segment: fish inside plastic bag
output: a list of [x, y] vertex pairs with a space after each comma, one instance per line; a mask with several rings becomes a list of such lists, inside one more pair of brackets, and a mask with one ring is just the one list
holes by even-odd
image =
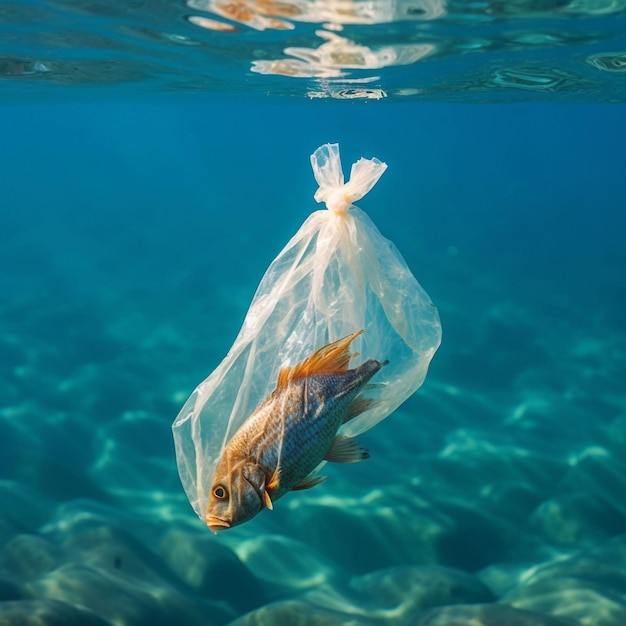
[[389, 362], [377, 372], [367, 393], [370, 408], [339, 428], [339, 435], [353, 436], [368, 430], [385, 418], [422, 385], [430, 362], [441, 341], [441, 326], [437, 310], [393, 244], [383, 237], [368, 216], [352, 204], [370, 191], [388, 166], [377, 159], [361, 159], [352, 165], [349, 182], [344, 183], [338, 144], [327, 144], [317, 149], [310, 159], [318, 186], [315, 199], [326, 204], [326, 209], [313, 212], [268, 268], [257, 289], [238, 336], [222, 363], [193, 392], [174, 421], [173, 430], [179, 474], [188, 498], [196, 513], [204, 522], [216, 467], [227, 444], [244, 422], [276, 387], [280, 370], [302, 362], [322, 347], [341, 338], [353, 335], [351, 368], [370, 359]]

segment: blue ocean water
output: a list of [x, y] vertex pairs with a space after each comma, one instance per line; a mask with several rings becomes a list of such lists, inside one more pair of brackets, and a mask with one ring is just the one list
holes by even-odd
[[[113, 4], [6, 3], [0, 41], [0, 382], [0, 623], [138, 626], [149, 624], [402, 624], [471, 626], [620, 626], [626, 623], [626, 395], [626, 279], [625, 214], [626, 110], [623, 103], [623, 10], [618, 4], [564, 3], [529, 17], [530, 5], [515, 3], [518, 14], [501, 20], [481, 5], [448, 4], [448, 18], [439, 19], [442, 2], [418, 7], [432, 22], [345, 26], [353, 39], [365, 27], [373, 51], [398, 43], [472, 42], [485, 53], [469, 57], [444, 46], [424, 70], [441, 88], [422, 100], [416, 92], [399, 96], [421, 71], [419, 63], [378, 68], [382, 81], [363, 83], [388, 94], [379, 100], [318, 75], [302, 79], [247, 72], [251, 63], [286, 45], [309, 46], [316, 20], [288, 31], [257, 30], [215, 12], [214, 18], [237, 26], [238, 50], [213, 29], [197, 36], [211, 52], [210, 79], [201, 73], [201, 53], [174, 52], [157, 32], [157, 17], [171, 19], [169, 32], [192, 36], [197, 3], [159, 3], [151, 22], [142, 3], [127, 5], [123, 31], [110, 28], [117, 18]], [[170, 425], [189, 394], [219, 363], [233, 343], [263, 271], [311, 212], [319, 208], [308, 155], [325, 142], [340, 142], [345, 169], [361, 156], [381, 158], [390, 168], [359, 205], [396, 246], [439, 309], [444, 336], [423, 387], [390, 417], [360, 438], [372, 457], [359, 465], [326, 467], [329, 480], [313, 490], [290, 494], [247, 524], [213, 536], [190, 508], [178, 478]], [[493, 76], [494, 67], [526, 87], [557, 59], [566, 59], [559, 88], [498, 90], [493, 84], [472, 90], [457, 77]], [[130, 61], [146, 65], [149, 53], [161, 63], [148, 83], [127, 68]], [[603, 82], [574, 81], [570, 73], [600, 67]], [[525, 78], [505, 64], [529, 52], [521, 43], [536, 47], [517, 63]], [[145, 34], [139, 53], [128, 35]], [[102, 80], [85, 80], [90, 67]], [[162, 87], [176, 75], [176, 90]], [[51, 13], [62, 24], [48, 29]]]

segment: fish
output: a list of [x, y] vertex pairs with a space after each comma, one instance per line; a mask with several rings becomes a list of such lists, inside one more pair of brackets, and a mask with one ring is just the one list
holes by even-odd
[[376, 399], [362, 397], [361, 391], [371, 386], [368, 381], [389, 361], [368, 360], [354, 369], [349, 369], [350, 359], [359, 355], [348, 351], [350, 345], [364, 330], [359, 331], [322, 347], [294, 366], [280, 368], [276, 387], [248, 417], [227, 443], [217, 463], [209, 494], [205, 520], [210, 530], [215, 533], [247, 522], [264, 509], [272, 510], [275, 502], [288, 492], [313, 488], [328, 478], [317, 474], [315, 470], [323, 460], [340, 463], [354, 463], [369, 457], [369, 453], [356, 439], [337, 433], [341, 425], [377, 405]]

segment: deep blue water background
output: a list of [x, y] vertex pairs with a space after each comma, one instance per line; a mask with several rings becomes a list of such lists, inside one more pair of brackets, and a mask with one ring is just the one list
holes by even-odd
[[[25, 245], [14, 254], [5, 246], [6, 261], [13, 272], [24, 273], [23, 289], [44, 273], [87, 300], [95, 289], [115, 291], [120, 283], [137, 282], [154, 292], [152, 315], [160, 317], [159, 307], [167, 307], [169, 320], [190, 303], [178, 301], [173, 283], [182, 271], [196, 269], [208, 287], [195, 298], [208, 298], [212, 280], [252, 291], [268, 263], [316, 205], [311, 196], [315, 187], [307, 157], [317, 146], [328, 141], [341, 143], [345, 169], [360, 156], [378, 156], [391, 166], [381, 182], [361, 204], [385, 234], [397, 244], [437, 303], [443, 298], [480, 316], [480, 298], [459, 301], [449, 280], [441, 280], [443, 271], [470, 272], [489, 277], [497, 274], [504, 295], [517, 305], [548, 306], [561, 299], [569, 300], [591, 316], [608, 315], [618, 328], [623, 297], [623, 234], [626, 194], [622, 173], [626, 148], [623, 106], [525, 104], [505, 106], [336, 104], [300, 104], [182, 99], [167, 103], [139, 101], [2, 107], [2, 234], [14, 245], [24, 237]], [[229, 311], [230, 333], [219, 337], [225, 352], [246, 310]], [[546, 325], [558, 323], [546, 313]], [[10, 291], [19, 296], [19, 283]]]
[[[226, 234], [259, 235], [258, 226], [265, 226], [253, 249], [262, 265], [250, 268], [253, 277], [259, 276], [265, 264], [310, 211], [317, 208], [311, 197], [314, 186], [307, 157], [321, 142], [340, 141], [346, 166], [360, 155], [380, 155], [391, 167], [367, 201], [370, 214], [401, 248], [425, 249], [427, 259], [453, 245], [472, 260], [489, 265], [494, 261], [519, 264], [518, 280], [558, 273], [568, 290], [573, 287], [566, 263], [577, 263], [576, 273], [590, 271], [591, 283], [604, 282], [613, 263], [607, 262], [605, 270], [595, 265], [620, 252], [619, 227], [623, 225], [624, 187], [621, 175], [624, 155], [624, 107], [532, 104], [504, 106], [334, 104], [278, 104], [195, 101], [165, 104], [143, 102], [3, 107], [2, 196], [3, 216], [36, 230], [37, 224], [58, 230], [59, 238], [77, 236], [105, 243], [111, 233], [157, 238], [174, 227], [176, 236], [164, 238], [175, 254], [210, 258], [212, 238], [206, 231], [219, 227]], [[162, 273], [177, 267], [176, 258], [164, 253], [153, 258]], [[204, 232], [208, 250], [200, 251], [198, 239]]]
[[[259, 567], [242, 543], [261, 533], [298, 540], [331, 568], [357, 575], [401, 564], [435, 564], [475, 572], [499, 563], [537, 564], [581, 550], [603, 549], [626, 531], [622, 453], [626, 435], [626, 406], [622, 387], [626, 370], [626, 184], [626, 110], [624, 106], [559, 104], [461, 105], [330, 102], [187, 97], [0, 106], [0, 427], [4, 517], [0, 528], [4, 542], [23, 532], [60, 543], [76, 512], [115, 521], [135, 536], [160, 536], [175, 524], [188, 525], [207, 545], [228, 544], [257, 576]], [[309, 155], [325, 142], [340, 142], [345, 171], [360, 156], [381, 158], [390, 166], [378, 185], [358, 204], [397, 246], [441, 312], [444, 338], [422, 390], [399, 412], [362, 438], [373, 451], [369, 466], [332, 469], [332, 483], [292, 497], [294, 503], [227, 537], [211, 538], [187, 506], [176, 473], [170, 425], [186, 396], [220, 361], [232, 343], [265, 268], [316, 205]], [[359, 497], [367, 521], [367, 493], [389, 494], [382, 503], [398, 517], [375, 541], [344, 518]], [[429, 553], [416, 550], [410, 529], [421, 527], [412, 507], [419, 499], [450, 521]], [[33, 582], [18, 597], [57, 597]], [[493, 505], [483, 487], [515, 487]], [[620, 624], [626, 610], [610, 621], [597, 616], [580, 624]], [[600, 470], [578, 466], [587, 453], [600, 460]], [[541, 503], [566, 502], [553, 516]], [[565, 598], [563, 607], [545, 613], [573, 615]], [[236, 610], [237, 615], [269, 600], [271, 596]], [[109, 620], [112, 615], [74, 596]], [[305, 516], [309, 501], [320, 518]]]

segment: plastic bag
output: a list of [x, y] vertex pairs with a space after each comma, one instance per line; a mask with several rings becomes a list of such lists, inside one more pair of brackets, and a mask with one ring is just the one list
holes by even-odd
[[364, 329], [350, 348], [361, 355], [353, 358], [351, 368], [371, 358], [390, 361], [376, 376], [376, 385], [367, 394], [378, 401], [373, 407], [341, 427], [339, 433], [351, 436], [367, 431], [390, 414], [422, 384], [430, 362], [441, 341], [441, 327], [437, 310], [393, 244], [382, 236], [367, 215], [352, 204], [370, 191], [388, 166], [377, 159], [361, 159], [352, 166], [349, 182], [344, 184], [338, 144], [327, 144], [317, 149], [310, 159], [319, 186], [314, 199], [326, 203], [327, 209], [315, 211], [309, 217], [268, 268], [259, 285], [235, 343], [217, 369], [195, 389], [175, 420], [173, 430], [179, 474], [189, 500], [199, 517], [204, 520], [214, 471], [224, 447], [245, 420], [276, 386], [280, 368], [298, 363], [326, 344]]

